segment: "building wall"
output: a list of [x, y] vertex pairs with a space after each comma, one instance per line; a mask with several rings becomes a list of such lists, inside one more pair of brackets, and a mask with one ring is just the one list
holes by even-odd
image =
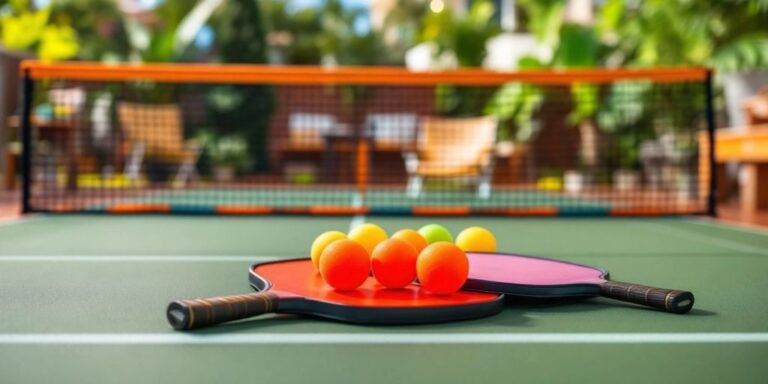
[[[17, 113], [19, 109], [20, 89], [20, 80], [18, 67], [21, 60], [32, 57], [28, 54], [12, 52], [0, 48], [0, 172], [3, 176], [1, 180], [5, 180], [6, 165], [8, 146], [11, 135], [9, 131], [8, 122], [9, 117]], [[0, 185], [3, 189], [8, 186]]]

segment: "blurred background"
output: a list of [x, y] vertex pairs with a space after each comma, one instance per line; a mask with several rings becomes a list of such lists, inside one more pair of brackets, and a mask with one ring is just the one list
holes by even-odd
[[[558, 68], [703, 66], [715, 69], [716, 126], [739, 133], [768, 120], [768, 0], [378, 0], [0, 0], [0, 164], [5, 190], [0, 211], [15, 212], [18, 198], [12, 190], [18, 185], [12, 159], [20, 151], [17, 131], [8, 123], [19, 111], [18, 65], [21, 60], [34, 58], [45, 61], [80, 60], [107, 62], [173, 62], [252, 63], [279, 65], [361, 66], [403, 66], [415, 71], [479, 67], [499, 71]], [[739, 176], [738, 165], [727, 170], [735, 189]], [[730, 202], [724, 198], [721, 212], [738, 216], [739, 212], [729, 212]], [[766, 220], [758, 214], [748, 220]]]

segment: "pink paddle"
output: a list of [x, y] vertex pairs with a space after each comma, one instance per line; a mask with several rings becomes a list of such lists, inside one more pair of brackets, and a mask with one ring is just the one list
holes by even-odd
[[651, 307], [668, 312], [681, 314], [687, 312], [693, 307], [694, 297], [691, 292], [650, 287], [642, 285], [611, 281], [607, 271], [598, 268], [557, 260], [512, 254], [468, 253], [470, 264], [469, 278], [463, 289], [486, 292], [501, 293], [513, 296], [551, 298], [582, 296], [601, 296]]

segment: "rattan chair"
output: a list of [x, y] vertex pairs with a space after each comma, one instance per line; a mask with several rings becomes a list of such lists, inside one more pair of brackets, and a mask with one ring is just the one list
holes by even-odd
[[146, 158], [169, 164], [177, 164], [178, 168], [174, 181], [175, 185], [183, 184], [197, 177], [195, 165], [202, 151], [202, 146], [194, 140], [185, 140], [183, 136], [183, 128], [182, 115], [179, 107], [174, 104], [166, 104], [156, 105], [121, 102], [118, 106], [118, 118], [124, 135], [126, 139], [126, 149], [129, 154], [125, 171], [131, 180], [138, 182], [142, 166]]
[[494, 158], [493, 154], [498, 124], [495, 117], [449, 118], [426, 117], [421, 119], [418, 131], [416, 150], [404, 153], [405, 164], [408, 175], [407, 193], [409, 197], [416, 198], [421, 194], [425, 178], [441, 179], [470, 178], [477, 186], [477, 197], [484, 199], [490, 198]]

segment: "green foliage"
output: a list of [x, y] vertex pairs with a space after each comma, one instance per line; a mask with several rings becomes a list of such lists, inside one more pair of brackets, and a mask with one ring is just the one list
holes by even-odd
[[30, 11], [25, 8], [16, 15], [5, 15], [0, 18], [0, 27], [2, 27], [2, 39], [3, 45], [12, 50], [26, 50], [31, 48], [40, 41], [44, 29], [48, 23], [50, 12], [49, 8], [37, 11]]
[[458, 17], [448, 8], [438, 12], [427, 12], [424, 17], [420, 40], [435, 43], [438, 48], [438, 54], [448, 51], [455, 52], [459, 67], [477, 67], [481, 66], [486, 55], [486, 41], [500, 32], [500, 27], [492, 21], [495, 10], [494, 4], [487, 0], [476, 0], [471, 5], [466, 15], [462, 17]]
[[492, 3], [488, 1], [475, 1], [470, 8], [466, 16], [459, 21], [455, 26], [454, 39], [455, 43], [454, 48], [458, 61], [459, 66], [480, 66], [486, 55], [486, 41], [500, 32], [500, 28], [491, 22], [495, 9]]
[[128, 59], [130, 51], [130, 45], [126, 31], [123, 25], [122, 15], [117, 7], [116, 2], [112, 0], [58, 0], [53, 3], [52, 18], [70, 25], [77, 33], [78, 42], [80, 49], [77, 55], [80, 59], [98, 61], [124, 61]]
[[233, 63], [265, 63], [267, 59], [267, 51], [265, 38], [266, 34], [258, 0], [237, 0], [226, 2], [213, 21], [216, 27], [216, 41], [222, 61]]
[[287, 1], [279, 0], [260, 1], [263, 7], [271, 48], [276, 52], [280, 62], [291, 64], [317, 65], [323, 63], [333, 63], [341, 65], [363, 65], [402, 64], [402, 51], [392, 51], [384, 46], [381, 34], [376, 31], [357, 31], [354, 27], [356, 20], [364, 16], [365, 9], [346, 6], [339, 0], [324, 1], [320, 7], [308, 7], [297, 9], [291, 9]]
[[183, 46], [179, 45], [177, 33], [181, 24], [199, 3], [186, 0], [163, 0], [153, 11], [157, 22], [142, 22], [127, 16], [123, 16], [123, 24], [127, 32], [130, 45], [130, 60], [144, 62], [167, 62], [180, 61], [185, 48], [191, 41], [184, 42]]
[[[210, 122], [221, 129], [235, 133], [245, 140], [247, 155], [251, 161], [248, 165], [257, 170], [267, 169], [269, 164], [268, 150], [269, 128], [269, 119], [274, 108], [274, 90], [271, 86], [249, 85], [218, 85], [208, 89], [207, 102]], [[267, 62], [267, 50], [264, 25], [259, 0], [229, 0], [224, 3], [219, 11], [211, 21], [217, 31], [215, 43], [218, 48], [218, 60], [229, 63], [251, 63], [262, 64]]]
[[[685, 0], [647, 0], [640, 2], [628, 2], [624, 0], [607, 0], [598, 9], [595, 26], [584, 26], [563, 22], [565, 0], [519, 0], [527, 29], [536, 36], [541, 43], [555, 48], [552, 62], [540, 63], [529, 57], [521, 59], [518, 64], [521, 69], [546, 67], [557, 68], [575, 68], [605, 66], [637, 66], [713, 65], [722, 72], [745, 71], [768, 68], [768, 33], [764, 32], [768, 15], [768, 0], [727, 0], [712, 2]], [[617, 89], [611, 88], [603, 97], [595, 85], [576, 84], [570, 89], [574, 106], [567, 120], [574, 125], [598, 115], [600, 129], [606, 131], [620, 131], [621, 127], [631, 123], [636, 113], [653, 113], [641, 105], [633, 105], [626, 100], [639, 100], [643, 103], [649, 103], [647, 96], [651, 90], [641, 87], [632, 87], [638, 94], [618, 100], [611, 96]], [[525, 133], [532, 124], [526, 124], [523, 119], [532, 118], [540, 99], [547, 95], [533, 95], [534, 89], [524, 91], [515, 86], [501, 87], [486, 109], [503, 119], [513, 121], [515, 127]], [[669, 116], [656, 116], [657, 121], [677, 118], [674, 113]], [[494, 107], [503, 99], [510, 104], [501, 108]], [[613, 108], [635, 108], [632, 112], [615, 110]], [[697, 100], [686, 100], [693, 103]]]
[[[500, 32], [500, 28], [491, 20], [495, 9], [492, 3], [486, 0], [478, 0], [473, 2], [467, 13], [464, 17], [457, 17], [450, 8], [446, 8], [439, 12], [426, 12], [423, 17], [419, 40], [423, 42], [430, 42], [436, 44], [438, 56], [446, 52], [454, 52], [459, 67], [477, 67], [481, 66], [486, 55], [486, 41]], [[490, 97], [485, 89], [470, 87], [458, 87], [446, 85], [436, 87], [435, 100], [437, 108], [442, 114], [454, 116], [476, 116], [484, 111]]]
[[576, 83], [571, 86], [571, 94], [573, 102], [573, 108], [567, 119], [571, 124], [576, 125], [588, 120], [592, 119], [598, 110], [599, 105], [599, 90], [597, 86], [586, 83]]
[[720, 71], [727, 72], [734, 72], [755, 70], [768, 68], [768, 33], [756, 33], [743, 36], [719, 48], [711, 58], [710, 63]]
[[597, 53], [599, 44], [593, 28], [579, 24], [565, 23], [560, 26], [558, 43], [551, 66], [558, 68], [584, 68], [595, 67], [597, 64]]
[[399, 65], [403, 65], [405, 54], [418, 40], [421, 28], [422, 21], [429, 10], [427, 0], [396, 0], [389, 12], [384, 18], [382, 27], [380, 32], [382, 41], [386, 41], [388, 56], [392, 57], [392, 62]]
[[[597, 62], [598, 41], [594, 29], [590, 27], [578, 24], [565, 23], [560, 26], [559, 41], [551, 66], [558, 68], [586, 68], [596, 66]], [[579, 83], [571, 85], [571, 92], [573, 103], [573, 109], [567, 118], [571, 124], [576, 125], [593, 117], [597, 111], [599, 104], [598, 87], [584, 83]]]
[[[499, 140], [512, 140], [520, 142], [525, 142], [531, 139], [535, 132], [534, 116], [544, 99], [544, 90], [535, 85], [519, 82], [512, 82], [504, 85], [495, 93], [486, 105], [484, 113], [496, 116], [501, 123], [499, 133]], [[522, 70], [540, 69], [546, 66], [538, 58], [526, 56], [520, 59], [517, 67]]]
[[274, 42], [270, 45], [279, 52], [284, 62], [292, 64], [319, 64], [323, 55], [319, 40], [319, 35], [322, 28], [321, 18], [316, 10], [312, 8], [305, 8], [291, 12], [288, 8], [288, 2], [279, 0], [268, 0], [263, 2], [265, 17]]
[[[550, 62], [545, 63], [536, 58], [528, 56], [521, 58], [518, 63], [518, 69], [523, 70], [550, 68], [573, 68], [594, 67], [597, 63], [599, 43], [593, 28], [571, 23], [555, 23], [549, 20], [553, 14], [562, 15], [562, 2], [557, 1], [535, 3], [529, 15], [544, 18], [545, 20], [530, 19], [531, 23], [540, 29], [536, 34], [557, 43], [554, 56]], [[528, 141], [535, 133], [534, 115], [547, 96], [542, 88], [516, 82], [507, 84], [498, 90], [486, 107], [486, 112], [496, 115], [503, 122], [512, 121], [514, 133], [505, 133], [504, 135], [520, 141]], [[598, 86], [585, 83], [571, 85], [573, 108], [567, 119], [570, 124], [577, 125], [594, 117], [600, 107]], [[558, 31], [550, 31], [543, 28], [558, 28]]]
[[544, 99], [544, 92], [538, 87], [530, 84], [519, 82], [513, 82], [504, 85], [496, 92], [488, 103], [485, 109], [485, 114], [496, 116], [500, 121], [504, 122], [511, 121], [513, 125], [503, 124], [498, 135], [500, 140], [514, 140], [520, 142], [528, 141], [533, 135], [534, 131], [534, 114], [538, 109]]
[[768, 0], [734, 0], [708, 1], [674, 0], [647, 0], [637, 4], [618, 0], [609, 0], [600, 10], [596, 29], [607, 48], [606, 63], [613, 66], [624, 65], [658, 66], [667, 65], [711, 65], [724, 72], [757, 70], [768, 68], [768, 55], [765, 50], [768, 40], [765, 30], [768, 17]]
[[607, 0], [600, 9], [596, 16], [595, 25], [596, 32], [601, 36], [608, 36], [614, 31], [621, 27], [622, 20], [624, 15], [625, 5], [624, 7], [625, 0]]
[[52, 25], [44, 28], [42, 34], [38, 51], [39, 57], [43, 60], [56, 60], [74, 57], [78, 53], [79, 47], [75, 32], [70, 26], [60, 26]]
[[51, 6], [36, 10], [25, 0], [14, 0], [5, 5], [3, 13], [0, 17], [0, 40], [5, 47], [12, 50], [36, 50], [38, 57], [45, 61], [61, 60], [73, 57], [78, 54], [79, 48], [76, 31], [64, 20], [54, 20], [51, 16]]
[[637, 127], [645, 127], [652, 126], [654, 118], [655, 111], [652, 107], [654, 98], [653, 93], [653, 83], [649, 81], [624, 81], [611, 84], [606, 95], [603, 99], [596, 120], [601, 131], [606, 132], [606, 140], [612, 140], [615, 147], [619, 149], [617, 158], [612, 154], [608, 154], [605, 161], [619, 161], [615, 166], [624, 169], [630, 169], [638, 166], [640, 142], [654, 138], [655, 131], [647, 129], [637, 129]]
[[557, 46], [560, 34], [559, 33], [562, 24], [566, 4], [566, 0], [517, 0], [520, 6], [524, 12], [527, 28], [539, 41], [548, 46], [553, 47]]
[[640, 158], [640, 144], [644, 141], [652, 138], [652, 136], [646, 133], [646, 137], [641, 139], [637, 134], [641, 132], [631, 131], [621, 135], [615, 135], [614, 139], [618, 150], [619, 156], [617, 157], [619, 169], [632, 169], [638, 167]]
[[238, 135], [230, 135], [218, 137], [210, 131], [202, 131], [198, 133], [197, 138], [201, 143], [208, 157], [215, 166], [231, 166], [240, 172], [248, 167], [249, 159], [247, 141], [242, 137]]
[[603, 100], [597, 117], [597, 121], [602, 130], [608, 132], [615, 132], [639, 124], [642, 119], [649, 117], [651, 112], [648, 107], [650, 104], [649, 97], [654, 83], [647, 81], [634, 81], [632, 82], [616, 82], [611, 85], [607, 95]]

